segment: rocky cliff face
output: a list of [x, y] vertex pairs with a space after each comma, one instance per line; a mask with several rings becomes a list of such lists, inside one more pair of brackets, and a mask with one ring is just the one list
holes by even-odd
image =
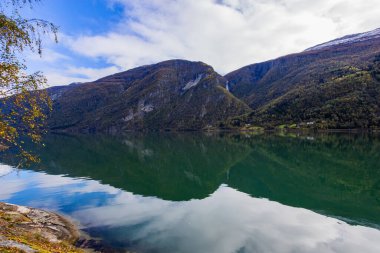
[[49, 121], [50, 128], [55, 131], [78, 132], [117, 132], [129, 130], [162, 130], [166, 129], [189, 130], [201, 129], [209, 127], [217, 127], [220, 122], [230, 117], [240, 115], [249, 112], [250, 108], [243, 102], [236, 98], [225, 89], [226, 80], [218, 74], [209, 66], [200, 62], [192, 62], [180, 60], [172, 60], [152, 65], [144, 66], [103, 78], [91, 83], [78, 84], [71, 86], [50, 88], [50, 93], [53, 100], [53, 111]]

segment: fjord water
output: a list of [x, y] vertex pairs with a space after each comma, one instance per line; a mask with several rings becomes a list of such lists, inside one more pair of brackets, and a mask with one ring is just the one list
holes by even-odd
[[380, 140], [378, 136], [363, 134], [284, 135], [272, 134], [252, 135], [185, 133], [158, 133], [154, 134], [134, 134], [118, 137], [52, 135], [46, 138], [44, 148], [35, 149], [41, 158], [41, 163], [25, 169], [13, 170], [14, 157], [8, 155], [3, 157], [0, 169], [0, 201], [48, 209], [60, 212], [79, 222], [83, 230], [116, 249], [126, 249], [137, 252], [313, 252], [380, 252]]

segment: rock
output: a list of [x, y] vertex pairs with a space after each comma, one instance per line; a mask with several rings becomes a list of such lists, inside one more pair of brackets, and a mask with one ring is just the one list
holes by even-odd
[[72, 245], [79, 239], [80, 234], [75, 224], [66, 218], [58, 214], [38, 209], [27, 207], [14, 205], [0, 202], [0, 250], [7, 248], [16, 249], [22, 252], [39, 252], [43, 251], [50, 252], [81, 252], [83, 251]]
[[19, 212], [23, 214], [26, 214], [30, 212], [30, 209], [26, 207], [22, 206], [17, 206], [17, 212]]
[[15, 248], [22, 251], [26, 253], [33, 253], [37, 251], [28, 246], [24, 244], [10, 240], [9, 240], [4, 237], [0, 236], [0, 249], [3, 248]]
[[116, 253], [121, 252], [125, 253], [125, 250], [117, 250], [105, 244], [102, 240], [92, 238], [86, 234], [79, 231], [78, 226], [68, 219], [58, 214], [40, 209], [4, 203], [0, 202], [0, 252], [3, 252], [2, 249], [6, 249], [18, 250], [15, 252], [24, 252], [28, 253], [39, 252], [50, 252], [63, 253], [70, 252], [74, 253], [81, 252], [95, 252], [103, 252]]

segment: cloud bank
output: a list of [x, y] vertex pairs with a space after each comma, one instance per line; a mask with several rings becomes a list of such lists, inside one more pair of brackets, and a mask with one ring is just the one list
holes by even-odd
[[204, 0], [200, 1], [188, 0], [109, 0], [111, 5], [121, 5], [124, 10], [122, 17], [109, 31], [101, 34], [72, 36], [63, 42], [67, 48], [78, 55], [103, 62], [112, 68], [108, 67], [101, 72], [95, 71], [87, 76], [85, 80], [99, 77], [95, 73], [109, 73], [113, 69], [125, 70], [138, 66], [175, 58], [179, 58], [206, 62], [211, 65], [220, 73], [224, 74], [246, 65], [271, 59], [287, 54], [301, 51], [309, 47], [349, 34], [363, 32], [380, 27], [380, 6], [377, 0], [358, 1], [354, 0], [320, 0], [316, 1], [304, 0]]

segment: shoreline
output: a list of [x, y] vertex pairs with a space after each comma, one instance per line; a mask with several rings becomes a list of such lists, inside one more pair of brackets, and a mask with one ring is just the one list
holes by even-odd
[[79, 224], [71, 218], [59, 213], [36, 208], [12, 204], [10, 203], [0, 202], [0, 252], [23, 252], [28, 253], [41, 252], [45, 253], [49, 252], [64, 253], [106, 252], [110, 253], [129, 252], [125, 250], [118, 250], [107, 245], [103, 241], [99, 239], [92, 238], [79, 228]]
[[272, 127], [274, 128], [256, 127], [251, 128], [249, 127], [243, 127], [239, 128], [216, 128], [194, 129], [142, 129], [124, 130], [116, 133], [112, 133], [105, 131], [96, 131], [92, 132], [80, 131], [48, 131], [48, 134], [63, 135], [97, 135], [114, 136], [123, 135], [131, 133], [196, 133], [238, 133], [261, 132], [266, 133], [280, 132], [317, 133], [380, 133], [380, 128], [286, 128]]
[[6, 252], [58, 252], [70, 252], [77, 253], [86, 251], [75, 246], [82, 234], [77, 225], [70, 219], [60, 214], [35, 208], [0, 202], [0, 249]]

